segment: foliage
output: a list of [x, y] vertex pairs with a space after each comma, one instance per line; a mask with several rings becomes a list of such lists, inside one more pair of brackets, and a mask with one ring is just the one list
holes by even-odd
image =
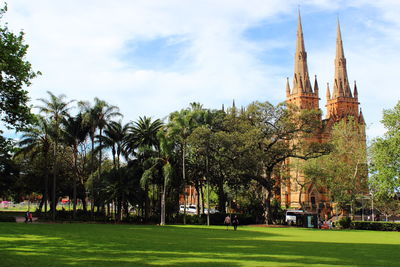
[[375, 197], [384, 199], [393, 198], [396, 192], [399, 192], [400, 188], [400, 130], [400, 100], [393, 109], [384, 110], [383, 115], [382, 123], [386, 129], [386, 132], [383, 137], [376, 138], [372, 143], [370, 151], [371, 157], [370, 171], [371, 173], [370, 185]]
[[344, 229], [349, 229], [351, 226], [352, 221], [350, 217], [345, 217], [341, 218], [338, 222], [339, 226]]
[[342, 120], [334, 125], [331, 133], [330, 142], [333, 149], [331, 153], [320, 158], [306, 162], [304, 168], [304, 172], [307, 179], [312, 181], [323, 188], [327, 188], [333, 201], [338, 203], [339, 207], [344, 208], [348, 205], [353, 205], [357, 198], [368, 192], [367, 184], [368, 172], [367, 168], [365, 139], [362, 127], [351, 116], [346, 120]]
[[374, 222], [368, 221], [355, 221], [351, 222], [351, 227], [352, 229], [361, 230], [366, 230], [385, 231], [396, 231], [400, 232], [400, 223], [391, 222], [373, 221]]
[[[7, 24], [4, 25], [0, 25], [0, 117], [2, 121], [6, 123], [6, 126], [18, 129], [21, 129], [31, 122], [32, 117], [27, 103], [29, 99], [28, 92], [23, 88], [30, 85], [33, 78], [40, 74], [40, 72], [33, 72], [31, 65], [25, 58], [27, 53], [28, 47], [24, 42], [24, 32], [21, 31], [19, 34], [15, 34], [9, 31]], [[4, 14], [7, 10], [7, 4], [4, 7], [0, 9], [0, 20], [3, 18]]]

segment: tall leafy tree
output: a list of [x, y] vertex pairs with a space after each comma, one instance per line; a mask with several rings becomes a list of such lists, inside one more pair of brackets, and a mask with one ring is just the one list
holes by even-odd
[[321, 144], [316, 141], [312, 141], [313, 134], [319, 129], [319, 111], [313, 110], [300, 110], [293, 106], [289, 105], [279, 105], [275, 106], [267, 102], [263, 103], [255, 102], [248, 106], [245, 115], [251, 124], [255, 126], [258, 130], [259, 140], [258, 147], [260, 151], [259, 167], [251, 168], [249, 173], [250, 177], [260, 183], [267, 192], [265, 203], [265, 216], [267, 224], [272, 222], [272, 215], [271, 199], [277, 186], [277, 177], [274, 173], [288, 158], [296, 158], [304, 160], [317, 158], [330, 152], [330, 145]]
[[[95, 97], [93, 107], [87, 102], [80, 102], [79, 105], [84, 114], [84, 120], [89, 126], [89, 133], [91, 141], [92, 147], [92, 168], [94, 165], [94, 150], [96, 131], [98, 130], [100, 138], [103, 134], [103, 130], [108, 121], [115, 117], [122, 116], [119, 112], [119, 108], [115, 106], [109, 104], [105, 101]], [[92, 172], [92, 205], [91, 209], [92, 213], [94, 212], [95, 194], [94, 190], [95, 184], [95, 177], [93, 176], [94, 170]], [[99, 149], [99, 162], [98, 179], [100, 179], [101, 173], [102, 153], [102, 149]], [[99, 147], [103, 146], [102, 145], [100, 140]]]
[[[30, 108], [27, 106], [28, 98], [28, 92], [23, 87], [30, 85], [33, 78], [37, 76], [41, 72], [33, 72], [31, 64], [25, 59], [28, 49], [28, 45], [24, 43], [24, 32], [21, 31], [19, 34], [15, 34], [9, 31], [7, 25], [0, 25], [0, 118], [7, 126], [19, 129], [23, 128], [27, 123], [31, 122], [32, 117], [30, 112]], [[2, 21], [4, 14], [7, 10], [7, 4], [4, 7], [0, 9], [0, 22]]]
[[44, 211], [47, 212], [48, 192], [48, 183], [50, 163], [50, 155], [51, 151], [52, 139], [53, 134], [50, 122], [43, 117], [37, 116], [36, 122], [29, 128], [24, 130], [24, 132], [19, 143], [20, 149], [17, 154], [29, 154], [32, 158], [38, 156], [43, 157], [45, 180], [43, 188], [43, 201], [45, 206]]
[[332, 149], [331, 153], [315, 160], [311, 160], [305, 164], [304, 172], [308, 180], [317, 181], [323, 188], [327, 188], [333, 202], [337, 203], [339, 208], [347, 209], [349, 205], [352, 215], [355, 201], [368, 192], [367, 182], [368, 176], [366, 147], [365, 140], [365, 136], [358, 124], [351, 116], [346, 120], [342, 120], [334, 125], [331, 133], [330, 142]]
[[87, 126], [83, 122], [83, 117], [81, 113], [79, 113], [74, 117], [69, 117], [63, 120], [62, 136], [62, 140], [64, 144], [70, 147], [72, 151], [73, 161], [73, 172], [75, 177], [73, 177], [73, 218], [76, 219], [77, 194], [77, 184], [79, 180], [79, 169], [78, 165], [79, 149], [80, 144], [84, 142], [88, 136], [89, 130]]
[[49, 99], [43, 99], [45, 98], [38, 99], [42, 102], [42, 106], [38, 106], [40, 112], [45, 114], [51, 120], [51, 124], [54, 130], [53, 131], [54, 146], [53, 151], [54, 155], [53, 176], [52, 203], [52, 210], [53, 212], [52, 217], [55, 221], [56, 213], [56, 207], [57, 203], [56, 194], [56, 183], [58, 172], [58, 145], [60, 137], [60, 125], [62, 121], [65, 117], [69, 116], [70, 104], [74, 101], [67, 101], [66, 96], [62, 94], [57, 96], [52, 93], [48, 91]]
[[374, 194], [378, 199], [382, 199], [388, 202], [393, 199], [396, 193], [400, 191], [400, 115], [400, 101], [391, 109], [383, 110], [383, 118], [381, 122], [385, 126], [386, 131], [383, 137], [379, 137], [373, 140], [370, 151], [371, 160], [370, 169], [371, 175], [370, 186]]
[[[149, 158], [154, 156], [154, 152], [159, 151], [159, 140], [157, 136], [158, 131], [162, 128], [163, 124], [161, 120], [157, 119], [153, 120], [151, 119], [153, 118], [144, 116], [139, 118], [130, 128], [127, 138], [127, 150], [131, 153], [136, 155], [141, 163], [142, 166]], [[149, 216], [150, 203], [149, 198], [149, 186], [148, 179], [144, 179], [145, 202], [145, 206], [144, 211], [145, 219], [147, 220]]]

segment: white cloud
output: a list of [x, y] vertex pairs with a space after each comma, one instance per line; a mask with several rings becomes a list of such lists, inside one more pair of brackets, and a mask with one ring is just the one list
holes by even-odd
[[[29, 48], [29, 58], [35, 69], [42, 71], [44, 76], [35, 79], [30, 94], [32, 99], [46, 96], [47, 89], [57, 94], [64, 93], [71, 99], [91, 100], [96, 96], [120, 107], [126, 121], [134, 120], [143, 115], [162, 117], [175, 110], [186, 107], [189, 102], [198, 101], [211, 108], [219, 108], [222, 103], [229, 105], [234, 97], [238, 105], [245, 105], [254, 100], [269, 100], [275, 103], [284, 100], [285, 76], [292, 71], [294, 66], [263, 62], [257, 58], [260, 51], [288, 45], [270, 39], [262, 43], [253, 43], [243, 37], [243, 30], [266, 20], [272, 22], [290, 17], [295, 18], [298, 1], [286, 1], [272, 0], [234, 1], [230, 0], [184, 1], [173, 0], [165, 1], [89, 1], [14, 0], [9, 2], [9, 11], [5, 18], [13, 30], [24, 29]], [[357, 15], [358, 23], [363, 23], [371, 29], [371, 36], [366, 32], [358, 32], [349, 25], [342, 25], [350, 79], [357, 79], [360, 92], [360, 99], [367, 122], [373, 122], [369, 133], [374, 135], [382, 130], [378, 123], [382, 107], [391, 107], [400, 97], [395, 81], [400, 57], [398, 50], [400, 33], [399, 4], [395, 1], [340, 1], [302, 1], [304, 12], [339, 11], [345, 13], [347, 7], [352, 7], [352, 12], [358, 8], [362, 12], [373, 7], [378, 16]], [[121, 58], [127, 41], [148, 40], [170, 36], [181, 36], [190, 43], [180, 53], [185, 65], [166, 69], [140, 69], [133, 63], [128, 66]], [[310, 73], [318, 74], [321, 98], [325, 96], [325, 82], [333, 80], [334, 41], [328, 45], [317, 46], [309, 51]], [[306, 48], [309, 43], [319, 41], [306, 38]]]

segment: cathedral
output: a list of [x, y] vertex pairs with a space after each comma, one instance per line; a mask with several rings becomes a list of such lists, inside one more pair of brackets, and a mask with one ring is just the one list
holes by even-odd
[[[330, 132], [334, 123], [352, 116], [358, 124], [365, 137], [365, 122], [359, 104], [357, 87], [355, 82], [352, 90], [347, 75], [346, 60], [344, 52], [339, 20], [337, 26], [336, 49], [336, 56], [334, 62], [334, 76], [333, 83], [330, 88], [328, 82], [326, 90], [326, 117], [321, 119], [321, 129], [314, 137], [316, 142], [327, 142], [330, 137]], [[301, 109], [314, 109], [319, 110], [319, 88], [316, 75], [312, 86], [309, 75], [307, 63], [307, 54], [304, 41], [300, 14], [299, 12], [298, 19], [294, 65], [293, 84], [291, 88], [287, 78], [286, 87], [286, 102], [295, 105]], [[305, 187], [298, 186], [300, 181], [305, 177], [293, 168], [288, 170], [289, 176], [286, 182], [281, 184], [280, 197], [282, 206], [294, 208], [300, 208], [302, 205], [308, 212], [317, 212], [321, 214], [328, 214], [332, 209], [329, 194], [326, 189], [317, 188], [312, 184]], [[291, 159], [285, 164], [288, 166], [293, 165], [295, 159]]]

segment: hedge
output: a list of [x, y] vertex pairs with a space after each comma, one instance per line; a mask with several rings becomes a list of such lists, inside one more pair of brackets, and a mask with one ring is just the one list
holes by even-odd
[[16, 222], [16, 218], [12, 216], [0, 216], [0, 222]]
[[368, 230], [387, 231], [400, 231], [400, 223], [391, 222], [373, 221], [354, 221], [352, 222], [351, 223], [351, 227], [352, 229], [363, 230]]

